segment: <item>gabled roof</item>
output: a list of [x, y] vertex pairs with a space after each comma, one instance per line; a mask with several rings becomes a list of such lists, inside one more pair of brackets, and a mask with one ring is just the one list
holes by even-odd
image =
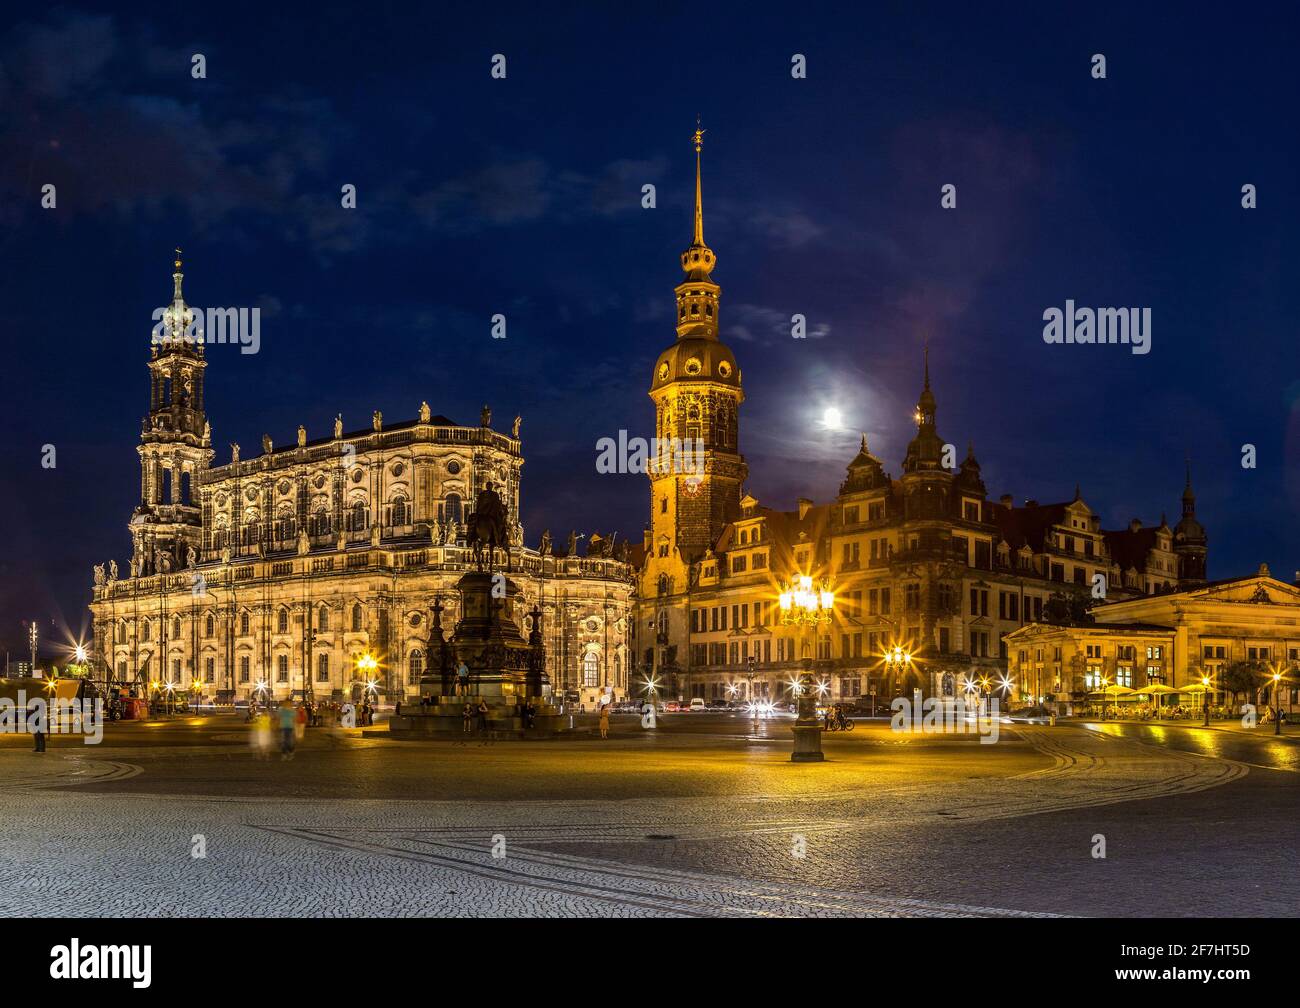
[[1134, 530], [1129, 529], [1112, 531], [1103, 530], [1102, 534], [1112, 560], [1123, 570], [1135, 569], [1141, 571], [1146, 569], [1148, 556], [1156, 545], [1157, 527], [1145, 527]]
[[1008, 508], [1000, 505], [994, 508], [994, 519], [1000, 530], [1002, 537], [1014, 551], [1023, 545], [1027, 545], [1036, 553], [1042, 552], [1046, 533], [1053, 526], [1063, 523], [1066, 510], [1071, 502]]

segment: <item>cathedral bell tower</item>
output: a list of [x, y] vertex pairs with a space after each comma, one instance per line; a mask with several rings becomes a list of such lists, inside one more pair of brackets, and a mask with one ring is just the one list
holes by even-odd
[[673, 593], [686, 589], [684, 569], [669, 570], [695, 561], [714, 545], [725, 526], [739, 515], [740, 490], [748, 470], [738, 447], [738, 409], [743, 400], [740, 370], [730, 349], [718, 339], [718, 312], [720, 288], [710, 277], [717, 259], [704, 240], [700, 155], [704, 130], [697, 128], [693, 136], [696, 158], [693, 242], [679, 257], [686, 279], [676, 287], [677, 339], [656, 361], [649, 394], [656, 408], [656, 446], [647, 465], [651, 484], [651, 523], [647, 570], [658, 570], [651, 594], [665, 594], [660, 574], [669, 574]]
[[141, 465], [141, 500], [129, 524], [133, 544], [132, 573], [141, 576], [175, 570], [188, 566], [190, 549], [197, 551], [202, 546], [202, 526], [196, 486], [199, 475], [206, 471], [211, 460], [210, 431], [204, 412], [204, 336], [201, 317], [185, 304], [182, 292], [182, 264], [179, 247], [176, 254], [172, 302], [160, 312], [162, 317], [153, 330], [149, 365], [151, 390], [149, 413], [143, 418], [140, 444], [137, 449]]

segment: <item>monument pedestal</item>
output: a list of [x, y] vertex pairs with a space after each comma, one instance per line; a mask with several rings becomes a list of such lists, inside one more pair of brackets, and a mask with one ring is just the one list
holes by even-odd
[[[515, 618], [518, 587], [503, 574], [478, 571], [464, 575], [456, 585], [462, 596], [461, 617], [449, 642], [443, 639], [440, 601], [433, 608], [434, 616], [427, 654], [431, 657], [430, 673], [420, 681], [424, 703], [405, 701], [387, 723], [392, 737], [408, 739], [478, 738], [478, 706], [481, 701], [488, 706], [488, 730], [493, 738], [546, 738], [593, 731], [570, 728], [571, 718], [554, 703], [546, 673], [539, 612], [534, 608], [529, 639], [525, 642]], [[463, 664], [468, 671], [468, 695], [455, 695], [456, 672]], [[527, 699], [535, 709], [532, 728], [524, 729], [520, 706]], [[468, 702], [471, 708], [471, 732], [464, 732], [463, 707]], [[437, 672], [432, 668], [432, 657], [440, 658]]]

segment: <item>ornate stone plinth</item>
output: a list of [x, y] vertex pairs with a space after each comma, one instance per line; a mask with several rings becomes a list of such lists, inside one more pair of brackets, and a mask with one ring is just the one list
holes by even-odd
[[[488, 729], [493, 738], [543, 738], [573, 733], [570, 716], [554, 704], [545, 666], [539, 611], [532, 610], [529, 639], [525, 642], [516, 620], [517, 586], [501, 572], [475, 571], [463, 576], [456, 586], [462, 597], [461, 615], [450, 642], [444, 639], [441, 623], [442, 602], [435, 601], [428, 651], [430, 658], [429, 673], [420, 680], [423, 703], [406, 703], [388, 722], [389, 731], [396, 738], [463, 738], [463, 706], [467, 701], [471, 707], [471, 737], [478, 735], [477, 707], [481, 700], [488, 706]], [[468, 673], [468, 696], [457, 695], [458, 670], [463, 665]], [[524, 729], [521, 705], [528, 700], [535, 709], [532, 728]]]

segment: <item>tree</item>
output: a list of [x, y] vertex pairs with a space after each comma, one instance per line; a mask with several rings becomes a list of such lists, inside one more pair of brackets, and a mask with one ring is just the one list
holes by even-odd
[[1231, 693], [1235, 707], [1238, 695], [1244, 694], [1257, 700], [1259, 691], [1263, 686], [1267, 678], [1267, 670], [1263, 662], [1256, 660], [1232, 661], [1224, 667], [1221, 677], [1221, 685], [1224, 690]]
[[1054, 591], [1044, 603], [1043, 610], [1043, 618], [1046, 623], [1057, 625], [1091, 625], [1094, 621], [1089, 611], [1089, 600], [1084, 594], [1073, 591]]

